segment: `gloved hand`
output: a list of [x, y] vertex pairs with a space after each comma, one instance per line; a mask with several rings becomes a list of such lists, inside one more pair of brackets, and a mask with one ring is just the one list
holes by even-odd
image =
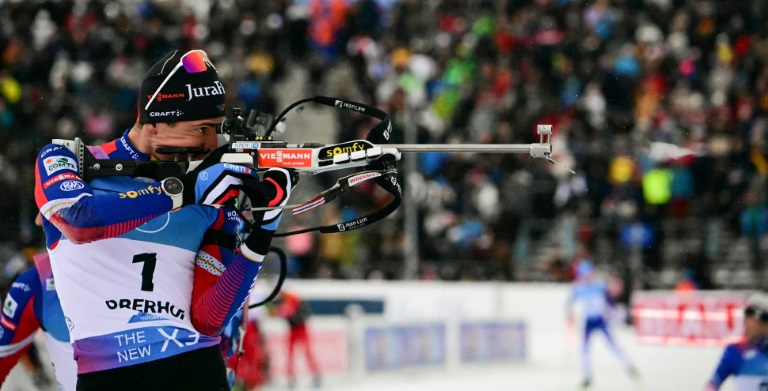
[[[184, 186], [183, 199], [183, 206], [201, 203], [204, 197], [209, 198], [208, 205], [217, 203], [218, 199], [222, 204], [228, 200], [233, 193], [236, 198], [238, 192], [228, 187], [230, 182], [238, 182], [236, 179], [244, 174], [250, 174], [250, 170], [245, 167], [229, 164], [220, 163], [222, 156], [228, 152], [229, 146], [224, 145], [216, 149], [206, 156], [200, 164], [191, 171], [183, 175], [179, 178], [182, 182]], [[224, 184], [218, 190], [214, 190], [217, 184]], [[234, 178], [228, 178], [229, 175]]]
[[[299, 182], [295, 171], [279, 168], [274, 168], [265, 172], [262, 181], [256, 182], [249, 180], [244, 180], [242, 190], [250, 199], [253, 207], [270, 207], [286, 205], [295, 186]], [[264, 211], [255, 211], [253, 215], [255, 224], [261, 223], [259, 227], [254, 228], [241, 247], [242, 251], [248, 256], [247, 250], [263, 256], [267, 254], [273, 237], [282, 217], [283, 209], [272, 209]], [[244, 245], [247, 249], [242, 249]]]
[[[184, 185], [183, 205], [197, 204], [204, 205], [223, 205], [238, 198], [240, 192], [248, 187], [243, 183], [248, 182], [259, 183], [256, 171], [247, 167], [226, 163], [218, 163], [196, 173], [192, 172], [185, 174], [181, 179]], [[254, 196], [263, 197], [259, 193]]]
[[[264, 197], [260, 200], [254, 195], [249, 194], [248, 186], [245, 186], [243, 190], [249, 197], [254, 207], [264, 207], [285, 206], [293, 190], [298, 182], [298, 177], [295, 170], [291, 170], [278, 168], [274, 168], [265, 172], [260, 186], [265, 190], [260, 189]], [[282, 209], [273, 209], [271, 210], [254, 212], [254, 221], [261, 220], [263, 229], [274, 231], [277, 229], [282, 215]]]

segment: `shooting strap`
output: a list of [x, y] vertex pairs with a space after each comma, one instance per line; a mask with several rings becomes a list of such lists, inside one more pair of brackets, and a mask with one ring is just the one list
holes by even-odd
[[334, 200], [339, 195], [347, 191], [353, 187], [388, 173], [390, 171], [376, 171], [370, 170], [346, 176], [337, 180], [336, 184], [332, 187], [324, 191], [318, 196], [311, 200], [305, 203], [292, 208], [293, 215], [296, 216], [303, 214]]
[[383, 170], [370, 170], [340, 178], [335, 185], [314, 199], [293, 209], [294, 215], [301, 214], [325, 204], [329, 202], [356, 185], [371, 180], [393, 196], [392, 200], [381, 208], [365, 216], [335, 224], [279, 233], [274, 234], [275, 237], [283, 237], [316, 231], [323, 233], [334, 233], [350, 231], [361, 228], [374, 223], [388, 216], [398, 208], [402, 200], [401, 190], [394, 167], [395, 160], [385, 158], [375, 163], [382, 165]]

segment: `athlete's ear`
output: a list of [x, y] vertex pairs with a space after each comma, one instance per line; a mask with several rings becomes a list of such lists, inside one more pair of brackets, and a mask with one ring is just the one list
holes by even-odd
[[158, 129], [157, 124], [149, 123], [143, 125], [143, 129], [148, 135], [155, 136], [158, 134]]

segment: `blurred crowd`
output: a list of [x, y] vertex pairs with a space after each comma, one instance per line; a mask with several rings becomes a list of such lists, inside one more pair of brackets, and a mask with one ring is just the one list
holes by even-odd
[[[389, 221], [346, 234], [292, 238], [284, 243], [291, 254], [291, 273], [306, 278], [401, 278], [407, 240], [418, 240], [421, 279], [479, 279], [518, 280], [565, 277], [545, 273], [584, 257], [628, 268], [633, 253], [646, 271], [659, 271], [672, 264], [706, 287], [712, 263], [721, 263], [729, 249], [725, 238], [743, 240], [750, 256], [747, 267], [762, 273], [768, 213], [766, 196], [768, 101], [768, 2], [747, 0], [428, 0], [376, 0], [65, 1], [0, 1], [0, 187], [0, 252], [24, 259], [24, 249], [41, 245], [40, 233], [34, 229], [33, 163], [37, 150], [51, 139], [80, 137], [93, 144], [116, 137], [135, 122], [137, 88], [148, 67], [171, 49], [205, 48], [222, 76], [232, 105], [274, 113], [280, 111], [274, 89], [297, 69], [308, 75], [302, 96], [331, 95], [373, 104], [391, 113], [399, 139], [424, 143], [537, 143], [536, 124], [554, 124], [553, 164], [521, 154], [419, 154], [417, 171], [402, 179], [419, 213], [418, 238], [405, 238], [401, 210]], [[353, 218], [387, 203], [386, 194], [366, 187], [327, 210], [319, 219], [328, 222]], [[363, 137], [372, 124], [367, 118], [341, 112], [336, 118], [336, 142]], [[690, 239], [699, 244], [689, 248], [674, 245]], [[331, 186], [332, 178], [317, 178], [321, 185]]]

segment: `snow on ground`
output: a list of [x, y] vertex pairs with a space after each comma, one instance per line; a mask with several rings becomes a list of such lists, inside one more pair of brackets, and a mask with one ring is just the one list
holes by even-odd
[[[578, 390], [581, 378], [579, 353], [576, 346], [568, 348], [564, 345], [561, 351], [553, 353], [550, 359], [541, 359], [524, 363], [499, 364], [471, 367], [464, 366], [455, 370], [427, 370], [377, 374], [325, 379], [323, 389], [338, 391], [414, 391], [418, 390], [459, 391], [506, 391], [513, 390], [536, 391], [549, 391]], [[721, 347], [640, 345], [636, 342], [631, 329], [617, 330], [619, 341], [636, 364], [642, 378], [640, 383], [633, 382], [607, 348], [600, 335], [593, 340], [593, 355], [594, 375], [592, 391], [690, 391], [701, 390], [711, 374], [722, 352]], [[286, 389], [284, 384], [277, 384], [267, 387], [268, 391]], [[309, 379], [299, 383], [299, 389], [309, 390]], [[729, 379], [721, 390], [733, 390]]]
[[[546, 358], [539, 354], [535, 355], [536, 359], [523, 363], [499, 364], [480, 366], [463, 366], [457, 369], [445, 370], [434, 369], [387, 373], [330, 377], [324, 380], [322, 389], [338, 391], [414, 391], [418, 390], [461, 391], [499, 391], [503, 390], [550, 391], [577, 390], [581, 378], [578, 346], [560, 343], [564, 338], [552, 338], [563, 348]], [[593, 341], [594, 386], [590, 390], [603, 391], [676, 391], [701, 390], [716, 364], [722, 351], [720, 347], [640, 345], [636, 342], [631, 329], [617, 330], [617, 338], [641, 372], [642, 380], [640, 384], [633, 383], [609, 351], [599, 335]], [[24, 370], [17, 366], [0, 391], [24, 391], [36, 389], [25, 375]], [[265, 391], [286, 390], [285, 384], [281, 382], [266, 387]], [[301, 379], [298, 390], [309, 390], [309, 379]], [[733, 390], [729, 380], [722, 390]]]

